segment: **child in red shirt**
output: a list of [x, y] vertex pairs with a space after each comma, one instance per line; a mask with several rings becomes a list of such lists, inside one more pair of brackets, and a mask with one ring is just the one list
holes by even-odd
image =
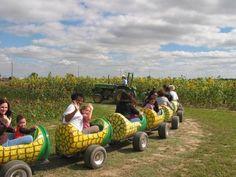
[[18, 138], [23, 136], [29, 134], [33, 133], [36, 129], [36, 127], [33, 127], [29, 129], [26, 128], [26, 118], [22, 115], [18, 115], [16, 119], [17, 123], [16, 131], [15, 134], [15, 138]]

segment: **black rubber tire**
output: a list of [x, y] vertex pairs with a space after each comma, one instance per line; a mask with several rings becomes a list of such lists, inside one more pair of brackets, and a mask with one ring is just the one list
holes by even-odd
[[126, 91], [123, 89], [117, 89], [114, 94], [114, 98], [113, 99], [115, 103], [118, 103], [120, 100], [121, 94]]
[[106, 160], [107, 156], [107, 154], [105, 148], [99, 145], [90, 145], [86, 150], [84, 155], [84, 159], [85, 165], [89, 168], [94, 169], [101, 168], [104, 164]]
[[183, 111], [182, 110], [178, 110], [177, 113], [178, 118], [179, 116], [179, 122], [183, 122], [184, 116], [183, 115]]
[[108, 99], [113, 97], [113, 91], [109, 90], [104, 90], [102, 93], [103, 99], [106, 100], [110, 100]]
[[165, 123], [160, 124], [160, 126], [158, 128], [159, 137], [162, 139], [166, 139], [168, 137], [169, 133], [169, 131], [168, 124], [164, 122]]
[[181, 103], [178, 108], [178, 111], [184, 111], [184, 108]]
[[133, 140], [133, 149], [137, 151], [143, 151], [147, 148], [148, 144], [148, 135], [144, 132], [137, 132], [134, 137]]
[[93, 99], [95, 103], [101, 103], [103, 99], [101, 94], [96, 93], [96, 94], [93, 95]]
[[179, 127], [179, 117], [177, 116], [173, 116], [171, 123], [171, 128], [174, 129], [178, 129]]
[[0, 173], [0, 176], [3, 177], [22, 176], [20, 177], [32, 177], [32, 173], [31, 169], [29, 165], [23, 161], [18, 160], [14, 160], [12, 161], [11, 161], [2, 166]]

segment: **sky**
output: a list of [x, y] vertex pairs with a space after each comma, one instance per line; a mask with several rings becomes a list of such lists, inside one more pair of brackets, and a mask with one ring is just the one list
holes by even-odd
[[47, 76], [50, 72], [54, 76], [65, 76], [68, 72], [75, 75], [97, 77], [108, 76], [119, 76], [133, 71], [135, 76], [170, 77], [179, 77], [183, 76], [187, 78], [206, 77], [236, 78], [236, 0], [230, 0], [118, 0], [49, 0], [0, 0], [0, 75], [6, 77], [10, 76], [21, 77], [26, 77], [35, 72], [41, 76]]

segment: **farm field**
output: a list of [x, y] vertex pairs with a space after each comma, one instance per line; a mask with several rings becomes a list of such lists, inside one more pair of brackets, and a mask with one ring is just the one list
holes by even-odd
[[[199, 78], [195, 79], [175, 78], [158, 78], [138, 77], [134, 77], [133, 84], [136, 88], [138, 99], [143, 100], [143, 93], [150, 89], [156, 88], [157, 90], [161, 88], [164, 84], [174, 84], [181, 100], [182, 104], [196, 107], [207, 108], [224, 108], [232, 110], [236, 110], [236, 100], [234, 99], [236, 96], [236, 80], [227, 80], [211, 78]], [[0, 81], [0, 96], [2, 95], [10, 99], [14, 97], [14, 100], [25, 100], [29, 101], [34, 100], [38, 101], [38, 100], [47, 102], [53, 100], [58, 100], [63, 101], [67, 99], [73, 90], [76, 90], [83, 93], [88, 97], [92, 97], [92, 90], [95, 83], [101, 83], [120, 84], [122, 80], [118, 77], [106, 78], [76, 77], [69, 74], [64, 77], [58, 77], [60, 76], [52, 77], [50, 75], [47, 77], [30, 77], [22, 79], [13, 79], [9, 81]]]
[[[133, 177], [140, 176], [195, 177], [229, 177], [236, 176], [236, 112], [227, 110], [228, 109], [234, 109], [234, 103], [228, 106], [226, 103], [231, 99], [236, 97], [229, 97], [235, 94], [234, 81], [228, 81], [227, 85], [221, 84], [222, 91], [231, 88], [231, 95], [223, 94], [223, 96], [208, 98], [213, 101], [208, 103], [206, 98], [202, 97], [195, 97], [196, 103], [192, 103], [193, 95], [198, 96], [203, 95], [214, 89], [208, 85], [209, 90], [205, 92], [200, 88], [195, 90], [190, 88], [191, 94], [186, 90], [178, 92], [184, 103], [185, 109], [185, 121], [181, 124], [179, 129], [170, 131], [170, 135], [168, 139], [159, 139], [157, 131], [149, 136], [149, 146], [147, 150], [143, 152], [134, 152], [129, 142], [124, 142], [115, 148], [107, 147], [108, 157], [104, 167], [97, 170], [89, 170], [84, 165], [83, 158], [79, 156], [67, 159], [63, 159], [55, 155], [55, 151], [54, 147], [55, 143], [54, 136], [56, 126], [60, 123], [60, 118], [62, 113], [70, 102], [69, 96], [73, 89], [76, 85], [84, 89], [74, 77], [66, 80], [60, 77], [61, 87], [57, 82], [57, 78], [37, 78], [26, 80], [17, 80], [0, 84], [0, 97], [7, 97], [10, 102], [14, 112], [13, 121], [14, 122], [16, 114], [23, 113], [28, 119], [28, 126], [35, 125], [44, 125], [49, 132], [52, 143], [52, 151], [49, 159], [50, 163], [45, 165], [36, 163], [32, 168], [35, 176], [56, 176], [60, 177], [67, 176], [101, 176], [114, 177], [118, 176]], [[94, 104], [94, 113], [93, 118], [100, 117], [105, 117], [114, 112], [115, 106], [111, 104]], [[92, 87], [93, 81], [87, 86], [85, 80], [81, 79], [87, 89], [86, 95], [90, 96], [89, 91]], [[209, 82], [214, 82], [213, 86], [227, 81], [209, 80]], [[157, 87], [161, 86], [165, 82], [172, 83], [174, 80], [162, 80]], [[175, 81], [177, 88], [181, 88], [181, 81]], [[182, 81], [182, 85], [191, 83], [192, 82]], [[193, 88], [197, 87], [198, 82], [196, 80]], [[157, 79], [152, 81], [157, 85]], [[208, 83], [206, 79], [199, 82], [204, 82]], [[87, 98], [87, 102], [92, 101]], [[66, 86], [65, 82], [69, 83]], [[218, 95], [218, 92], [213, 93]]]

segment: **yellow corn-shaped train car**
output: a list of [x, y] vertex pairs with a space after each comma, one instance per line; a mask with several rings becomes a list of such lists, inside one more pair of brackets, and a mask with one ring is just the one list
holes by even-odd
[[174, 114], [174, 112], [170, 107], [165, 105], [161, 105], [160, 108], [163, 109], [164, 113], [164, 121], [170, 121]]
[[62, 124], [57, 127], [56, 130], [55, 134], [56, 148], [57, 153], [62, 154], [67, 156], [74, 155], [84, 150], [90, 145], [94, 144], [103, 145], [107, 144], [110, 140], [112, 132], [109, 122], [103, 119], [97, 119], [92, 123], [99, 125], [100, 129], [102, 130], [97, 133], [89, 134], [84, 134], [75, 127], [74, 125], [70, 124]]
[[112, 131], [111, 125], [110, 124], [106, 119], [102, 118], [99, 118], [94, 120], [90, 123], [93, 125], [98, 125], [100, 130], [98, 133], [86, 134], [83, 133], [77, 129], [76, 128], [73, 124], [63, 124], [59, 125], [56, 129], [55, 135], [56, 147], [56, 152], [58, 155], [62, 155], [69, 156], [75, 155], [83, 151], [85, 165], [90, 168], [94, 169], [102, 167], [104, 164], [107, 156], [105, 148], [103, 147], [111, 141]]
[[154, 110], [147, 108], [143, 108], [142, 110], [146, 116], [147, 122], [147, 128], [145, 129], [154, 129], [158, 127], [163, 121], [164, 123], [164, 112], [162, 111], [160, 111], [160, 114], [157, 114]]
[[146, 116], [147, 122], [147, 126], [146, 130], [148, 131], [153, 130], [158, 130], [159, 137], [162, 138], [167, 138], [169, 134], [169, 130], [168, 125], [165, 121], [165, 113], [163, 109], [161, 107], [160, 110], [157, 114], [154, 110], [147, 108], [143, 108], [142, 110]]
[[51, 147], [49, 138], [48, 134], [46, 130], [43, 126], [38, 126], [35, 132], [34, 133], [34, 140], [32, 143], [12, 146], [6, 147], [0, 146], [0, 166], [1, 164], [0, 176], [8, 177], [15, 176], [25, 176], [30, 177], [32, 176], [32, 172], [30, 166], [26, 163], [30, 163], [34, 161], [39, 160], [47, 159], [49, 154], [50, 148]]
[[0, 146], [0, 164], [4, 164], [10, 161], [15, 160], [21, 160], [29, 163], [34, 161], [43, 159], [47, 157], [49, 153], [50, 147], [50, 143], [47, 132], [46, 131], [42, 126], [38, 126], [35, 133], [34, 134], [34, 140], [33, 142], [29, 144], [25, 144], [12, 146], [6, 147]]
[[177, 101], [171, 101], [171, 103], [174, 109], [174, 113], [179, 117], [179, 122], [182, 122], [183, 120], [184, 115], [183, 117], [184, 111], [182, 105]]
[[172, 101], [170, 102], [173, 108], [174, 108], [173, 111], [176, 112], [177, 112], [178, 109], [180, 104], [179, 103], [178, 101]]
[[139, 122], [130, 122], [126, 117], [119, 113], [113, 113], [107, 118], [108, 120], [111, 124], [113, 132], [112, 140], [115, 141], [119, 141], [127, 138], [133, 136], [136, 132], [144, 130], [146, 127], [146, 118], [145, 116], [141, 116]]
[[140, 121], [136, 122], [132, 122], [127, 119], [126, 117], [119, 113], [113, 113], [107, 118], [111, 125], [113, 132], [113, 134], [111, 140], [111, 145], [116, 143], [127, 139], [132, 140], [133, 145], [133, 149], [136, 151], [144, 151], [147, 147], [148, 141], [148, 137], [146, 133], [144, 132], [143, 132], [146, 128], [147, 124], [146, 117], [145, 115], [142, 115], [139, 117]]
[[179, 126], [180, 118], [178, 114], [178, 112], [176, 112], [178, 109], [178, 102], [173, 101], [172, 104], [174, 109], [172, 110], [169, 106], [163, 105], [160, 107], [163, 109], [164, 113], [165, 117], [164, 115], [164, 119], [166, 122], [170, 122], [171, 124], [171, 128], [174, 129], [178, 129]]

